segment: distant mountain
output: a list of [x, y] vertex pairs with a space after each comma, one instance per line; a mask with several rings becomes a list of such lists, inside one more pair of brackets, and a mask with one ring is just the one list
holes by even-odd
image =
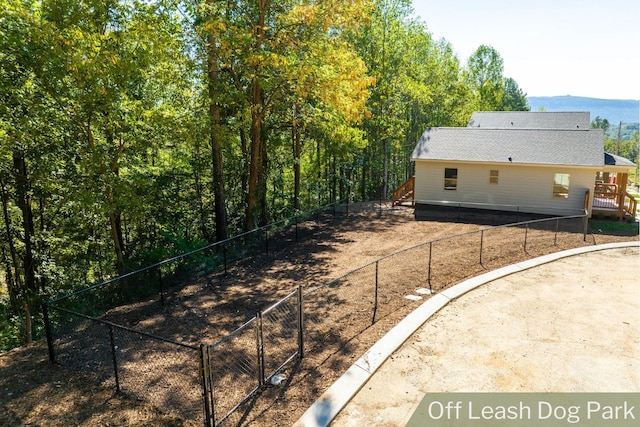
[[550, 112], [561, 111], [589, 111], [591, 122], [598, 116], [608, 120], [611, 125], [617, 126], [621, 120], [624, 123], [636, 123], [640, 122], [640, 101], [636, 100], [614, 100], [583, 97], [567, 96], [554, 96], [552, 97], [528, 97], [527, 99], [532, 111], [538, 111], [541, 107]]

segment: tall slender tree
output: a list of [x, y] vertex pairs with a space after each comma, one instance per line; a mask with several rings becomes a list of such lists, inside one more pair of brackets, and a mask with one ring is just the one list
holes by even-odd
[[497, 50], [490, 46], [485, 45], [481, 45], [471, 56], [467, 61], [466, 78], [469, 84], [472, 88], [477, 98], [477, 110], [490, 111], [500, 110], [502, 106], [502, 100], [505, 88], [503, 72], [504, 68], [503, 60]]
[[219, 31], [214, 30], [224, 23], [227, 3], [216, 0], [207, 0], [205, 5], [206, 15], [205, 24], [206, 38], [206, 62], [207, 90], [209, 110], [209, 139], [211, 147], [212, 180], [214, 197], [216, 232], [216, 237], [218, 241], [226, 239], [228, 235], [227, 224], [226, 201], [223, 163], [221, 113], [221, 109], [220, 60], [221, 56], [219, 52]]

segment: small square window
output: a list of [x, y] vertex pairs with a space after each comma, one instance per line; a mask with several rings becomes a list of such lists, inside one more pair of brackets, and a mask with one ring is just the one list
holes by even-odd
[[499, 176], [499, 171], [497, 170], [490, 170], [490, 174], [489, 179], [490, 184], [498, 184]]
[[570, 174], [562, 173], [554, 173], [553, 192], [553, 198], [568, 198], [569, 194], [570, 178]]
[[445, 168], [444, 181], [444, 189], [447, 190], [451, 190], [455, 191], [457, 188], [457, 184], [458, 172], [457, 168]]

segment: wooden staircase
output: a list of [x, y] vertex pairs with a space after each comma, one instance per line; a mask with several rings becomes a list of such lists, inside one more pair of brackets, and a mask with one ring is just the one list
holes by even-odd
[[395, 206], [403, 204], [406, 202], [410, 201], [412, 207], [414, 204], [414, 197], [415, 181], [415, 177], [411, 177], [396, 189], [394, 191], [392, 197], [392, 206]]

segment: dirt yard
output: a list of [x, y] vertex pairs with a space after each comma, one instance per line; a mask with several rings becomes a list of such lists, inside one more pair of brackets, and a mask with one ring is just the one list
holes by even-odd
[[[300, 284], [309, 289], [388, 254], [423, 242], [476, 230], [487, 226], [471, 223], [414, 221], [411, 209], [386, 210], [383, 215], [357, 214], [322, 227], [313, 240], [292, 246], [267, 256], [241, 261], [233, 265], [226, 276], [215, 274], [200, 279], [170, 293], [168, 306], [181, 310], [180, 320], [175, 316], [163, 316], [142, 304], [120, 308], [109, 313], [107, 317], [123, 322], [132, 327], [185, 342], [201, 341], [212, 343], [232, 330], [248, 317], [291, 292]], [[0, 355], [0, 425], [55, 425], [102, 426], [121, 425], [178, 426], [202, 425], [202, 420], [186, 420], [164, 406], [160, 409], [150, 403], [115, 393], [112, 383], [99, 382], [49, 362], [45, 342], [38, 343]], [[277, 387], [267, 387], [232, 416], [224, 425], [249, 425], [256, 426], [291, 425], [317, 397], [384, 333], [421, 302], [397, 298], [401, 303], [398, 308], [382, 312], [371, 327], [357, 325], [343, 336], [339, 346], [329, 344], [330, 335], [316, 334], [325, 337], [327, 344], [317, 340], [303, 360], [285, 368], [285, 382]], [[533, 242], [527, 252], [509, 250], [511, 237], [504, 236], [492, 242], [493, 247], [504, 248], [500, 255], [484, 263], [485, 270], [570, 246], [638, 239], [637, 235], [605, 234], [596, 230], [585, 242], [573, 235], [566, 244], [564, 240], [537, 250]], [[474, 272], [461, 272], [450, 266], [467, 257], [463, 241], [448, 254], [439, 249], [439, 258], [434, 260], [435, 281], [441, 289]], [[399, 263], [392, 277], [410, 276]], [[410, 293], [413, 289], [393, 291], [398, 295]], [[535, 243], [535, 233], [531, 230], [530, 240]]]

